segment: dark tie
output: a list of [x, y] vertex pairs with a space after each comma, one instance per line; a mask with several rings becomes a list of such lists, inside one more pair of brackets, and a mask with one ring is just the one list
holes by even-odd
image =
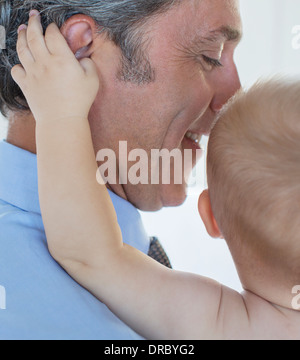
[[172, 269], [172, 266], [168, 257], [159, 241], [156, 237], [152, 237], [150, 240], [150, 247], [148, 255], [149, 256], [163, 265], [167, 267]]

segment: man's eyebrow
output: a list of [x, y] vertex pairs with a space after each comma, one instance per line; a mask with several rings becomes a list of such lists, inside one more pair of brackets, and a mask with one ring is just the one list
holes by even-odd
[[178, 42], [176, 48], [190, 55], [190, 54], [197, 55], [201, 51], [202, 53], [204, 47], [216, 44], [221, 41], [224, 40], [231, 42], [235, 42], [237, 43], [241, 41], [243, 34], [239, 29], [234, 28], [230, 26], [222, 26], [214, 30], [209, 31], [206, 35], [202, 34], [194, 34], [193, 38], [189, 41], [185, 41], [185, 45], [183, 42]]
[[204, 36], [203, 39], [210, 42], [214, 42], [220, 38], [221, 37], [225, 38], [228, 41], [238, 42], [241, 40], [242, 36], [242, 32], [238, 29], [236, 29], [230, 26], [221, 26], [221, 27], [215, 30], [210, 31], [208, 36]]

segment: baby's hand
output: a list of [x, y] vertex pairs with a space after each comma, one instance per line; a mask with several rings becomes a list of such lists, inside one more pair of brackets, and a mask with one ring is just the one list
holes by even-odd
[[30, 14], [28, 26], [22, 25], [19, 29], [19, 35], [17, 45], [17, 50], [20, 61], [22, 65], [16, 65], [11, 72], [13, 78], [21, 89], [36, 120], [37, 121], [49, 121], [56, 119], [75, 117], [80, 117], [87, 118], [91, 107], [96, 97], [99, 87], [99, 79], [96, 67], [92, 60], [87, 58], [80, 61], [77, 60], [57, 26], [53, 23], [47, 29], [44, 37], [39, 13], [34, 9]]

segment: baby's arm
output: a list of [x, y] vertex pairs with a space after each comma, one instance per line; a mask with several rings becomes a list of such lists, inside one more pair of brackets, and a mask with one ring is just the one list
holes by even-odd
[[51, 24], [43, 37], [39, 16], [31, 16], [28, 28], [19, 31], [18, 52], [22, 64], [12, 69], [12, 76], [21, 88], [36, 119], [36, 134], [41, 208], [50, 252], [72, 277], [107, 305], [113, 312], [130, 326], [146, 338], [170, 339], [219, 338], [223, 336], [223, 329], [218, 328], [223, 319], [223, 306], [230, 300], [239, 317], [237, 305], [243, 303], [240, 297], [213, 281], [199, 276], [170, 270], [131, 247], [123, 244], [122, 237], [113, 206], [105, 186], [98, 184], [96, 178], [97, 166], [87, 116], [99, 88], [98, 75], [91, 60], [77, 61], [57, 27]]

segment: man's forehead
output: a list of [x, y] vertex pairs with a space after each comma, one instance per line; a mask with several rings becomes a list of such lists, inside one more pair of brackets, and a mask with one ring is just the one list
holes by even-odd
[[[186, 23], [185, 29], [183, 29], [185, 39], [189, 42], [196, 43], [211, 43], [223, 41], [239, 42], [242, 37], [242, 24], [238, 4], [238, 2], [229, 0], [203, 0], [198, 2], [193, 14]], [[217, 6], [212, 6], [212, 3], [219, 5]], [[207, 5], [210, 1], [212, 2]], [[236, 4], [236, 6], [232, 5]]]
[[155, 33], [161, 40], [163, 35], [163, 39], [170, 43], [176, 42], [176, 44], [188, 48], [191, 46], [205, 44], [209, 45], [227, 41], [238, 42], [242, 36], [242, 25], [239, 8], [239, 4], [238, 0], [183, 0], [180, 4], [171, 9], [163, 15], [159, 17], [151, 25], [151, 31]]

